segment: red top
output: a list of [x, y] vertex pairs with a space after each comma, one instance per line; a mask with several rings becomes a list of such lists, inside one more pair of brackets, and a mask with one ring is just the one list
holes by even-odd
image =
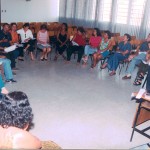
[[100, 36], [94, 37], [96, 36], [91, 36], [89, 42], [92, 47], [97, 48], [99, 46], [102, 39]]
[[80, 36], [77, 32], [75, 39], [72, 41], [76, 42], [79, 46], [85, 46], [86, 43], [85, 40], [81, 34]]

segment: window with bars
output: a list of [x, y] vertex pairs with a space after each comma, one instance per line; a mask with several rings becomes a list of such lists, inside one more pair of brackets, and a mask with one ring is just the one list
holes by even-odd
[[111, 14], [112, 0], [103, 0], [102, 2], [101, 0], [100, 7], [100, 13], [98, 14], [100, 14], [99, 18], [100, 22], [110, 22]]
[[116, 22], [116, 23], [125, 24], [127, 24], [128, 18], [128, 13], [129, 9], [128, 11], [129, 5], [129, 0], [118, 0], [117, 3], [117, 9], [116, 13], [117, 11], [116, 17], [117, 15]]
[[130, 25], [140, 26], [144, 15], [144, 11], [145, 5], [146, 0], [132, 0], [131, 7], [132, 5], [131, 10], [130, 21]]

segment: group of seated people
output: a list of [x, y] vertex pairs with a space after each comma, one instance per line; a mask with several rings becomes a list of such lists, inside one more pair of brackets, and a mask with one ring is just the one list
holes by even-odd
[[[102, 37], [99, 28], [94, 28], [93, 33], [87, 44], [85, 30], [81, 27], [79, 27], [76, 33], [70, 41], [69, 37], [67, 33], [68, 28], [66, 23], [63, 23], [57, 36], [56, 45], [56, 54], [54, 60], [57, 61], [58, 57], [61, 56], [64, 58], [67, 63], [69, 63], [71, 59], [71, 55], [77, 51], [78, 56], [77, 63], [78, 65], [82, 59], [83, 66], [87, 65], [88, 59], [91, 54], [92, 59], [91, 68], [95, 68], [98, 63], [101, 59], [106, 59], [106, 61], [101, 67], [101, 69], [105, 69], [106, 67], [111, 71], [110, 76], [116, 75], [116, 71], [120, 61], [128, 60], [130, 62], [125, 76], [121, 79], [124, 79], [122, 80], [131, 79], [131, 74], [137, 64], [139, 68], [134, 84], [135, 85], [141, 85], [143, 79], [145, 74], [147, 74], [147, 81], [146, 90], [150, 93], [150, 39], [150, 33], [147, 38], [137, 48], [135, 52], [131, 52], [132, 46], [130, 42], [131, 38], [130, 34], [124, 34], [123, 39], [118, 45], [116, 50], [112, 52], [114, 46], [111, 39], [111, 31], [105, 31]], [[33, 118], [32, 109], [30, 106], [28, 98], [26, 94], [19, 91], [10, 92], [5, 88], [1, 75], [0, 78], [0, 91], [1, 95], [0, 102], [0, 148], [11, 149], [38, 149], [42, 148], [41, 141], [28, 132], [28, 129], [31, 127]], [[25, 23], [22, 29], [17, 30], [17, 25], [14, 23], [12, 23], [10, 29], [8, 24], [4, 24], [3, 28], [0, 32], [0, 62], [3, 66], [6, 80], [6, 82], [16, 82], [13, 78], [12, 70], [16, 67], [15, 64], [15, 59], [23, 61], [24, 52], [29, 51], [31, 60], [34, 60], [34, 56], [33, 52], [34, 48], [35, 40], [31, 31], [29, 28], [29, 24]], [[47, 60], [48, 54], [50, 53], [51, 49], [50, 41], [46, 25], [44, 23], [37, 34], [37, 47], [43, 51], [40, 58], [41, 61]], [[5, 48], [10, 46], [17, 43], [17, 48], [13, 51], [5, 54]], [[64, 53], [66, 50], [66, 56]]]
[[[132, 50], [131, 40], [131, 36], [130, 35], [126, 33], [123, 37], [121, 41], [117, 43], [117, 47], [114, 51], [114, 44], [112, 40], [111, 39], [111, 32], [108, 30], [104, 32], [103, 36], [102, 37], [100, 31], [98, 28], [94, 28], [93, 33], [88, 42], [86, 40], [86, 36], [84, 28], [80, 27], [77, 30], [77, 32], [70, 41], [69, 37], [67, 35], [67, 25], [66, 23], [62, 23], [62, 25], [59, 32], [58, 31], [56, 46], [57, 53], [54, 59], [55, 60], [57, 60], [58, 55], [61, 55], [69, 63], [71, 59], [71, 55], [76, 52], [78, 55], [77, 64], [78, 64], [82, 61], [82, 65], [87, 65], [88, 60], [89, 56], [89, 54], [92, 58], [91, 68], [95, 68], [99, 61], [103, 59], [104, 60], [105, 58], [105, 62], [101, 67], [101, 69], [105, 69], [106, 67], [111, 71], [109, 75], [112, 76], [116, 74], [116, 71], [120, 62], [126, 61], [130, 64], [129, 65], [127, 69], [126, 74], [122, 79], [124, 80], [129, 79], [131, 79], [131, 74], [136, 66], [140, 67], [139, 68], [136, 79], [133, 84], [136, 85], [141, 85], [141, 80], [144, 79], [144, 75], [148, 72], [148, 67], [150, 64], [150, 33], [147, 38], [143, 40], [141, 44], [137, 46], [136, 50]], [[64, 51], [66, 51], [66, 56], [65, 58]]]
[[[122, 61], [128, 60], [130, 62], [125, 76], [121, 79], [124, 79], [122, 80], [131, 79], [131, 75], [135, 67], [135, 66], [139, 65], [142, 69], [140, 63], [149, 64], [149, 59], [150, 39], [150, 35], [148, 35], [147, 39], [143, 40], [141, 44], [137, 46], [136, 52], [132, 52], [132, 46], [130, 42], [131, 36], [127, 33], [123, 35], [122, 41], [116, 44], [118, 46], [114, 51], [114, 43], [111, 38], [111, 33], [108, 29], [106, 32], [105, 30], [103, 36], [98, 28], [94, 28], [92, 35], [87, 42], [86, 33], [83, 27], [79, 27], [76, 32], [70, 40], [70, 35], [68, 35], [68, 25], [63, 22], [57, 34], [55, 43], [56, 49], [54, 60], [57, 61], [58, 57], [62, 56], [67, 63], [69, 63], [71, 59], [73, 53], [78, 53], [77, 65], [82, 61], [82, 65], [87, 65], [89, 55], [92, 59], [91, 68], [95, 68], [100, 60], [106, 60], [104, 64], [101, 67], [101, 69], [107, 68], [111, 71], [110, 76], [115, 75], [119, 64]], [[47, 60], [48, 55], [52, 49], [50, 43], [50, 39], [48, 31], [46, 24], [42, 24], [35, 38], [34, 38], [31, 30], [30, 29], [30, 23], [25, 23], [21, 29], [17, 30], [17, 24], [13, 22], [10, 26], [6, 22], [0, 32], [0, 62], [3, 66], [6, 80], [6, 82], [17, 82], [13, 78], [13, 74], [12, 70], [16, 70], [16, 59], [23, 61], [24, 54], [27, 50], [30, 54], [31, 60], [35, 59], [33, 52], [35, 48], [35, 42], [37, 43], [37, 47], [42, 51], [40, 59], [42, 61]], [[143, 75], [141, 72], [140, 74], [134, 83], [134, 85], [141, 85], [141, 80], [138, 78], [143, 79], [144, 74], [148, 71], [146, 66]], [[13, 52], [5, 53], [4, 49], [10, 46], [14, 44], [18, 46]]]

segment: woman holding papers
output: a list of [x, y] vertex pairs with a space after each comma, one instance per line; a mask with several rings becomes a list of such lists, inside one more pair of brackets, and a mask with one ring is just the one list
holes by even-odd
[[19, 45], [19, 37], [17, 31], [17, 24], [15, 23], [11, 23], [11, 28], [10, 32], [12, 37], [12, 41], [11, 41], [13, 45], [14, 43], [17, 47], [15, 53], [14, 51], [15, 59], [18, 57], [18, 61], [19, 60], [23, 61], [23, 55], [24, 57], [23, 50], [23, 45]]
[[33, 39], [33, 35], [30, 29], [29, 28], [29, 23], [25, 23], [23, 26], [23, 28], [17, 31], [18, 35], [19, 33], [21, 38], [21, 43], [22, 43], [24, 47], [24, 51], [29, 50], [31, 58], [31, 60], [34, 60], [34, 55], [33, 54], [34, 48], [33, 47], [35, 43], [35, 41]]
[[72, 53], [77, 52], [78, 54], [77, 64], [79, 64], [84, 53], [84, 47], [86, 43], [85, 38], [85, 32], [83, 28], [81, 27], [79, 27], [76, 34], [75, 35], [72, 40], [72, 44], [67, 50], [67, 62], [71, 62], [70, 61]]
[[47, 27], [44, 23], [42, 26], [41, 24], [40, 30], [37, 34], [37, 47], [42, 50], [42, 54], [40, 60], [41, 58], [41, 61], [47, 60], [48, 54], [51, 50], [51, 47], [49, 43], [50, 42], [49, 39], [49, 35], [47, 31]]

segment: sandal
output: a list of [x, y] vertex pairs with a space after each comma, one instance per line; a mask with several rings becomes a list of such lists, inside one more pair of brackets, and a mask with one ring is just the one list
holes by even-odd
[[139, 73], [138, 78], [143, 79], [144, 79], [144, 77], [141, 73], [140, 75]]
[[138, 86], [142, 84], [141, 80], [137, 80], [135, 81], [134, 81], [133, 85], [134, 85]]

